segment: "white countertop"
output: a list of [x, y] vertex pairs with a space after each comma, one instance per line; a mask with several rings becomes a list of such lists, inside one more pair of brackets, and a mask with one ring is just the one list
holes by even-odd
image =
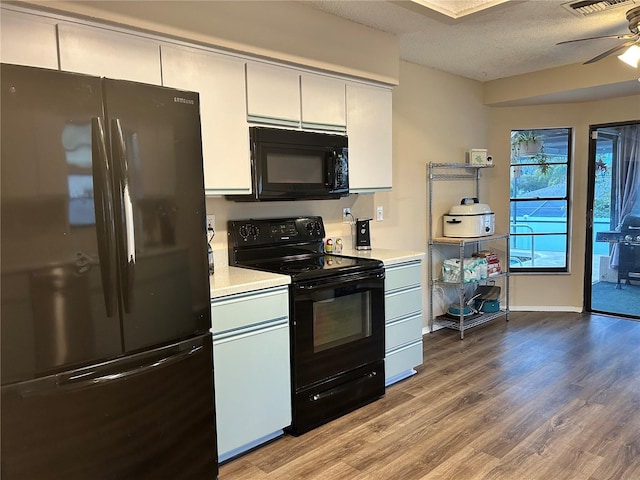
[[404, 250], [386, 249], [374, 248], [371, 250], [343, 250], [342, 254], [357, 257], [378, 259], [382, 261], [385, 266], [389, 266], [402, 263], [419, 260], [424, 260], [425, 256], [425, 252], [408, 251]]
[[230, 295], [290, 284], [292, 279], [289, 276], [249, 269], [225, 266], [225, 267], [216, 268], [214, 274], [210, 276], [210, 280], [211, 298], [217, 298]]
[[[230, 295], [290, 284], [291, 280], [290, 276], [243, 268], [223, 266], [215, 269], [214, 274], [210, 276], [211, 299]], [[375, 248], [371, 250], [343, 250], [342, 255], [366, 258], [380, 259], [387, 266], [424, 259], [426, 253], [422, 252]]]

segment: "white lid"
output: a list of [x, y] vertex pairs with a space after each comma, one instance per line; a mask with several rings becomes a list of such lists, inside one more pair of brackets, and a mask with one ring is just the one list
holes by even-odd
[[492, 213], [491, 208], [486, 204], [479, 203], [478, 198], [474, 197], [467, 197], [462, 199], [460, 204], [452, 206], [449, 211], [449, 214], [454, 215], [475, 215], [479, 214]]

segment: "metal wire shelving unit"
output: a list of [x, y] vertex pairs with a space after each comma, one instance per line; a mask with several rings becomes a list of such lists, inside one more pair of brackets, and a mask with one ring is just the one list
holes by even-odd
[[[492, 167], [452, 163], [428, 163], [428, 226], [429, 230], [428, 261], [428, 282], [430, 290], [429, 315], [429, 330], [432, 331], [435, 323], [443, 327], [460, 331], [460, 339], [464, 339], [464, 331], [501, 317], [508, 321], [509, 309], [509, 268], [510, 248], [509, 233], [470, 238], [458, 238], [437, 236], [435, 232], [433, 209], [433, 196], [434, 182], [441, 181], [468, 181], [474, 184], [474, 196], [479, 198], [480, 174], [481, 169]], [[457, 289], [459, 305], [465, 305], [465, 290], [470, 286], [495, 282], [502, 279], [505, 287], [503, 292], [504, 306], [496, 312], [483, 312], [465, 315], [464, 309], [460, 309], [460, 315], [451, 317], [447, 314], [434, 316], [434, 301], [436, 289]], [[488, 244], [492, 242], [504, 242], [505, 257], [501, 262], [502, 272], [479, 281], [469, 282], [464, 282], [464, 259], [469, 249], [478, 251], [483, 244]], [[434, 272], [434, 251], [444, 247], [457, 247], [457, 252], [460, 262], [460, 282], [447, 282]]]

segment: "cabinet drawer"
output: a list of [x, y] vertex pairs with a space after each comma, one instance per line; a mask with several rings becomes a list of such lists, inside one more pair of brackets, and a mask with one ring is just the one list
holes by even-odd
[[422, 341], [417, 342], [393, 351], [386, 355], [385, 360], [385, 379], [390, 379], [412, 369], [417, 366], [422, 364], [423, 360], [423, 354]]
[[213, 334], [248, 326], [252, 324], [261, 323], [274, 319], [288, 317], [288, 291], [287, 287], [237, 295], [215, 299], [212, 303], [212, 330]]
[[388, 324], [385, 329], [385, 350], [389, 351], [400, 346], [422, 339], [422, 315], [417, 315], [401, 319]]
[[418, 312], [422, 313], [422, 291], [420, 286], [405, 290], [389, 293], [385, 295], [385, 317], [387, 321], [412, 314]]
[[397, 289], [421, 284], [421, 261], [386, 268], [385, 272], [386, 276], [385, 281], [385, 287], [386, 291], [391, 291]]

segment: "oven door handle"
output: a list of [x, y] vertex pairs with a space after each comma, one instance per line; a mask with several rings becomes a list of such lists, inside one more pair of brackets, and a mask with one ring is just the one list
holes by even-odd
[[385, 271], [377, 271], [373, 273], [370, 272], [362, 274], [345, 275], [341, 275], [338, 277], [334, 277], [301, 283], [295, 284], [296, 289], [307, 291], [345, 286], [347, 284], [369, 280], [383, 280], [385, 277]]

